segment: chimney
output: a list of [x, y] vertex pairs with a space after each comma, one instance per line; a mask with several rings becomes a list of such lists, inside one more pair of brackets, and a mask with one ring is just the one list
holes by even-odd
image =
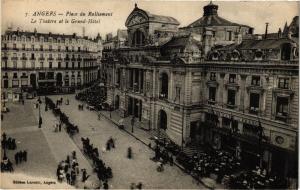
[[278, 38], [281, 38], [282, 37], [282, 33], [281, 28], [279, 28], [278, 33]]
[[268, 29], [268, 27], [269, 23], [267, 21], [266, 25], [265, 34], [265, 39], [267, 39]]

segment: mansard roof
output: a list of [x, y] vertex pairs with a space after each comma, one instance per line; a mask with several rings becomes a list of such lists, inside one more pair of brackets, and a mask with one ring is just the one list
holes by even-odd
[[[139, 8], [138, 9], [137, 4], [132, 12], [131, 12], [126, 21], [125, 24], [127, 26], [149, 22], [156, 22], [166, 24], [178, 25], [180, 24], [175, 18], [167, 16], [153, 14], [149, 12]], [[136, 19], [135, 22], [133, 22], [131, 21], [135, 19]]]
[[217, 48], [217, 50], [235, 50], [233, 49], [242, 50], [250, 50], [261, 49], [259, 50], [268, 49], [280, 49], [282, 44], [288, 43], [295, 44], [295, 41], [291, 40], [293, 39], [283, 38], [275, 39], [267, 39], [259, 40], [255, 39], [249, 40], [245, 40], [240, 44], [239, 45], [233, 44], [226, 46], [225, 46], [221, 48]]
[[190, 33], [189, 35], [177, 36], [175, 36], [162, 46], [164, 46], [166, 48], [180, 48], [185, 47], [190, 44], [194, 44], [198, 46], [198, 42], [194, 39], [193, 38]]

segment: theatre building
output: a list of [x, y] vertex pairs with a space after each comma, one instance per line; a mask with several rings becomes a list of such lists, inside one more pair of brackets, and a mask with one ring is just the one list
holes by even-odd
[[67, 92], [71, 90], [82, 86], [96, 80], [99, 72], [99, 66], [102, 52], [102, 46], [101, 39], [99, 35], [93, 40], [86, 37], [77, 36], [75, 33], [71, 35], [44, 33], [40, 33], [36, 31], [28, 32], [18, 30], [13, 31], [9, 28], [2, 37], [1, 47], [2, 49], [1, 63], [2, 75], [1, 86], [3, 99], [13, 99], [13, 97], [17, 97], [24, 91], [37, 91], [43, 93], [48, 93]]
[[250, 168], [258, 164], [264, 165], [269, 170], [285, 176], [296, 176], [296, 171], [298, 154], [297, 150], [298, 126], [298, 84], [299, 26], [297, 21], [293, 21], [283, 32], [279, 31], [277, 35], [254, 35], [252, 27], [231, 22], [218, 15], [218, 6], [211, 3], [204, 7], [204, 13], [202, 17], [186, 27], [178, 28], [179, 23], [175, 18], [152, 14], [135, 6], [126, 21], [128, 37], [126, 45], [111, 51], [110, 56], [103, 60], [107, 70], [107, 89], [108, 103], [123, 117], [135, 117], [146, 126], [148, 130], [164, 133], [173, 141], [179, 145], [186, 146], [204, 145], [208, 143], [217, 149], [224, 149], [234, 152], [238, 152]]

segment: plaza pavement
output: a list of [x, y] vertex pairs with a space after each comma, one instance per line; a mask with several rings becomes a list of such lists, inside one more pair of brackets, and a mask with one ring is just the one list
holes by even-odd
[[[4, 119], [1, 124], [1, 133], [5, 132], [9, 138], [10, 137], [15, 138], [17, 143], [17, 150], [7, 150], [6, 154], [13, 164], [14, 169], [14, 173], [2, 173], [0, 188], [22, 188], [45, 189], [54, 188], [66, 189], [75, 188], [65, 183], [58, 183], [56, 177], [56, 171], [58, 163], [62, 160], [65, 160], [67, 155], [71, 153], [71, 151], [76, 150], [80, 169], [81, 168], [86, 168], [91, 173], [92, 168], [88, 162], [81, 153], [78, 148], [65, 132], [58, 133], [54, 133], [52, 127], [57, 120], [50, 111], [45, 113], [44, 104], [41, 107], [41, 115], [43, 119], [42, 128], [38, 128], [38, 109], [34, 108], [34, 104], [37, 100], [26, 100], [24, 105], [17, 103], [7, 103], [6, 107], [10, 108], [10, 112], [4, 114]], [[22, 150], [27, 150], [27, 161], [17, 165], [15, 163], [14, 156], [16, 152]], [[25, 184], [14, 184], [13, 181], [25, 181]], [[27, 184], [27, 181], [37, 181], [40, 183], [34, 184]], [[79, 188], [83, 188], [83, 183], [78, 182], [77, 187]], [[92, 180], [96, 176], [90, 176]], [[3, 150], [1, 152], [3, 156]]]
[[[99, 121], [96, 111], [90, 111], [85, 108], [84, 111], [79, 111], [78, 106], [81, 102], [75, 100], [75, 95], [63, 95], [64, 101], [67, 97], [70, 101], [70, 105], [63, 105], [59, 108], [68, 116], [70, 121], [79, 127], [79, 134], [74, 136], [73, 139], [77, 146], [82, 147], [81, 137], [89, 137], [91, 143], [101, 151], [100, 156], [106, 164], [112, 168], [113, 178], [109, 180], [110, 188], [129, 188], [131, 183], [143, 182], [143, 188], [158, 189], [203, 189], [204, 187], [193, 179], [192, 177], [185, 173], [179, 168], [175, 166], [166, 165], [164, 172], [157, 172], [156, 170], [157, 164], [149, 159], [154, 156], [154, 152], [146, 146], [149, 142], [142, 143], [140, 138], [149, 139], [145, 131], [144, 135], [142, 131], [135, 130], [134, 135], [140, 135], [135, 138], [129, 133], [123, 130], [119, 130], [111, 121], [106, 119], [103, 117]], [[116, 148], [106, 152], [105, 149], [105, 145], [110, 136], [114, 138], [116, 143]], [[127, 148], [132, 146], [133, 152], [133, 159], [127, 159]], [[62, 96], [49, 96], [54, 102]]]

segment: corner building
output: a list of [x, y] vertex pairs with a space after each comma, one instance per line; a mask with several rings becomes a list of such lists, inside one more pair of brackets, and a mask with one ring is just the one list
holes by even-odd
[[2, 86], [1, 84], [2, 94], [4, 99], [13, 99], [14, 96], [18, 96], [23, 91], [36, 91], [44, 93], [62, 92], [66, 92], [90, 83], [98, 79], [100, 62], [102, 53], [102, 43], [99, 35], [93, 40], [86, 37], [80, 37], [75, 34], [71, 35], [45, 33], [31, 32], [7, 30], [2, 37], [1, 47], [2, 49], [1, 63], [2, 75]]
[[[254, 28], [248, 26], [231, 22], [218, 16], [218, 6], [211, 3], [204, 7], [204, 16], [187, 27], [178, 28], [179, 22], [171, 17], [152, 14], [136, 6], [126, 20], [128, 35], [127, 45], [122, 47], [113, 49], [103, 61], [107, 69], [107, 88], [108, 102], [123, 117], [135, 117], [151, 130], [166, 134], [173, 141], [179, 145], [186, 146], [196, 146], [208, 143], [216, 149], [224, 149], [234, 152], [240, 148], [243, 160], [250, 168], [257, 165], [257, 160], [269, 170], [283, 176], [296, 176], [297, 169], [298, 107], [298, 87], [299, 33], [294, 33], [290, 30], [277, 34], [275, 38], [267, 38], [267, 34], [261, 36], [253, 35]], [[291, 24], [289, 28], [297, 28]]]

